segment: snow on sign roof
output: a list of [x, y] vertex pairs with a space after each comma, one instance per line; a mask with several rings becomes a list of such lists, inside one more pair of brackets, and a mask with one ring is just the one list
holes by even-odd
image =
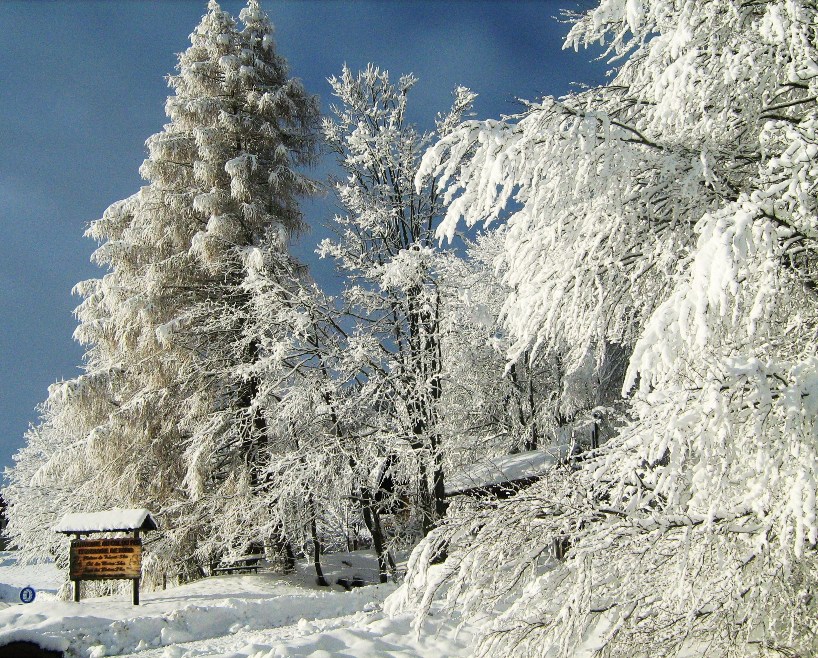
[[484, 488], [524, 480], [528, 478], [540, 476], [552, 466], [557, 463], [567, 450], [567, 445], [547, 450], [537, 450], [508, 455], [482, 461], [465, 467], [447, 480], [445, 490], [447, 495], [453, 495], [475, 489]]
[[125, 509], [115, 508], [107, 511], [87, 513], [72, 513], [65, 515], [53, 529], [55, 532], [66, 533], [80, 533], [149, 530], [158, 529], [158, 525], [148, 510], [143, 508], [137, 509]]

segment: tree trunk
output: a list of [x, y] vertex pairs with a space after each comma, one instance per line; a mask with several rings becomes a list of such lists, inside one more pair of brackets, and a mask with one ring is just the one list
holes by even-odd
[[539, 435], [537, 421], [535, 394], [533, 382], [533, 374], [529, 364], [527, 376], [528, 400], [530, 412], [530, 431], [528, 435], [528, 441], [526, 447], [527, 450], [536, 450], [539, 446]]
[[320, 561], [321, 550], [321, 546], [317, 530], [317, 524], [315, 510], [311, 492], [307, 498], [308, 512], [310, 516], [310, 527], [313, 549], [313, 561], [316, 574], [316, 581], [318, 585], [325, 586], [329, 585], [324, 576]]
[[295, 555], [291, 545], [284, 532], [282, 525], [280, 523], [275, 530], [274, 542], [277, 554], [282, 561], [283, 565], [283, 573], [287, 574], [295, 571], [296, 563]]
[[441, 519], [446, 515], [448, 504], [445, 495], [445, 490], [444, 473], [442, 465], [442, 457], [437, 450], [435, 457], [434, 486], [434, 492], [435, 512], [437, 520]]
[[361, 502], [364, 521], [373, 539], [373, 544], [376, 552], [379, 569], [379, 579], [381, 583], [386, 583], [388, 579], [389, 563], [391, 556], [386, 552], [384, 538], [380, 521], [380, 516], [377, 510], [371, 493], [367, 487], [362, 487], [361, 492]]

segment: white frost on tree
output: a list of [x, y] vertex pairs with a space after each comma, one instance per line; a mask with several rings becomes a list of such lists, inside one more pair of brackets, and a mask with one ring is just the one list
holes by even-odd
[[[262, 332], [253, 320], [253, 267], [267, 266], [279, 278], [281, 291], [299, 287], [301, 274], [287, 252], [287, 240], [303, 226], [297, 200], [315, 188], [295, 167], [313, 161], [317, 104], [289, 74], [285, 60], [275, 52], [270, 21], [253, 0], [241, 12], [242, 27], [213, 0], [191, 36], [191, 46], [179, 56], [178, 73], [168, 78], [174, 93], [165, 104], [170, 123], [147, 141], [149, 155], [139, 171], [148, 183], [137, 194], [108, 208], [86, 233], [101, 243], [92, 259], [109, 270], [102, 278], [79, 283], [75, 290], [84, 298], [77, 311], [76, 339], [88, 347], [81, 377], [51, 387], [41, 425], [30, 432], [29, 445], [19, 453], [6, 490], [11, 509], [10, 535], [32, 555], [43, 555], [42, 547], [53, 543], [48, 518], [67, 512], [131, 506], [146, 507], [156, 513], [166, 531], [152, 548], [156, 567], [194, 576], [206, 560], [197, 550], [201, 541], [228, 512], [209, 518], [196, 514], [195, 503], [203, 486], [214, 492], [253, 480], [255, 452], [265, 440], [265, 409], [256, 368], [272, 337], [286, 330], [275, 324]], [[29, 514], [34, 499], [48, 502], [36, 517]], [[72, 498], [55, 494], [68, 488], [75, 490]]]
[[[323, 120], [323, 131], [328, 146], [337, 156], [347, 178], [336, 183], [336, 192], [345, 212], [332, 223], [338, 238], [324, 240], [319, 247], [320, 256], [333, 258], [346, 280], [344, 300], [356, 324], [347, 343], [346, 369], [358, 382], [358, 413], [367, 418], [365, 431], [385, 446], [381, 459], [412, 453], [411, 463], [402, 462], [415, 489], [421, 527], [424, 534], [444, 512], [443, 435], [439, 426], [443, 371], [441, 327], [445, 314], [443, 294], [440, 288], [441, 253], [435, 248], [434, 228], [442, 210], [436, 179], [427, 177], [414, 184], [422, 153], [432, 135], [420, 133], [406, 118], [407, 98], [417, 79], [410, 75], [401, 77], [396, 85], [391, 83], [387, 72], [370, 65], [356, 76], [345, 66], [340, 77], [329, 79], [339, 103], [332, 108], [334, 117]], [[457, 88], [451, 112], [436, 119], [439, 135], [457, 125], [470, 108], [474, 95], [466, 88]]]
[[[440, 235], [451, 236], [462, 217], [469, 223], [499, 220], [513, 198], [505, 251], [511, 292], [505, 304], [507, 326], [517, 340], [509, 356], [546, 354], [564, 340], [573, 346], [574, 365], [590, 347], [609, 339], [633, 348], [626, 385], [634, 419], [592, 459], [558, 470], [510, 501], [466, 507], [430, 536], [413, 555], [404, 596], [426, 609], [437, 592], [472, 617], [496, 610], [481, 646], [484, 655], [571, 656], [584, 649], [604, 655], [813, 655], [816, 650], [817, 443], [816, 438], [816, 198], [818, 63], [816, 6], [806, 1], [736, 2], [605, 0], [575, 20], [567, 45], [602, 42], [619, 65], [610, 84], [561, 99], [532, 104], [522, 116], [502, 121], [465, 123], [427, 153], [418, 177], [436, 173], [448, 181], [449, 211]], [[565, 561], [555, 561], [550, 540], [571, 538]], [[442, 545], [450, 556], [438, 570], [428, 568]]]

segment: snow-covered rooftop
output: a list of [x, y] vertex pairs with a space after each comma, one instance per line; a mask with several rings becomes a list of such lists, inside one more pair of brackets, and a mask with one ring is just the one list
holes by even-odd
[[70, 533], [105, 532], [118, 531], [153, 530], [157, 529], [158, 525], [148, 510], [143, 508], [131, 509], [115, 508], [107, 511], [86, 513], [72, 513], [65, 515], [53, 529], [55, 532]]
[[562, 446], [544, 450], [538, 450], [525, 452], [488, 459], [465, 467], [447, 480], [445, 490], [447, 495], [452, 495], [474, 489], [484, 488], [507, 483], [517, 482], [541, 475], [565, 456], [569, 446]]

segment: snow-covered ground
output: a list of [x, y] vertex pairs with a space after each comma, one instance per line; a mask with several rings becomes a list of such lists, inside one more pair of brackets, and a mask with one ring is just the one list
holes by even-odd
[[[455, 619], [438, 620], [418, 638], [410, 626], [410, 614], [389, 617], [382, 612], [383, 600], [395, 590], [395, 585], [373, 585], [345, 591], [340, 587], [321, 588], [313, 584], [306, 567], [293, 577], [284, 578], [273, 573], [221, 575], [163, 591], [143, 592], [140, 606], [134, 607], [127, 596], [85, 599], [78, 603], [57, 600], [55, 594], [63, 578], [53, 565], [19, 566], [11, 553], [0, 554], [0, 595], [6, 607], [0, 611], [0, 646], [15, 640], [35, 641], [43, 647], [66, 652], [66, 656], [85, 658], [119, 655], [147, 658], [176, 658], [210, 656], [225, 658], [272, 658], [291, 656], [366, 658], [372, 656], [421, 657], [427, 658], [469, 656], [472, 634], [467, 627], [457, 632]], [[28, 584], [36, 588], [38, 597], [32, 604], [19, 604], [19, 590]], [[340, 558], [360, 563], [360, 556], [339, 556], [328, 563], [330, 573], [343, 569]]]
[[0, 609], [20, 603], [20, 591], [27, 586], [35, 589], [38, 598], [54, 600], [57, 592], [63, 581], [63, 577], [53, 563], [30, 565], [19, 565], [14, 553], [0, 551]]

